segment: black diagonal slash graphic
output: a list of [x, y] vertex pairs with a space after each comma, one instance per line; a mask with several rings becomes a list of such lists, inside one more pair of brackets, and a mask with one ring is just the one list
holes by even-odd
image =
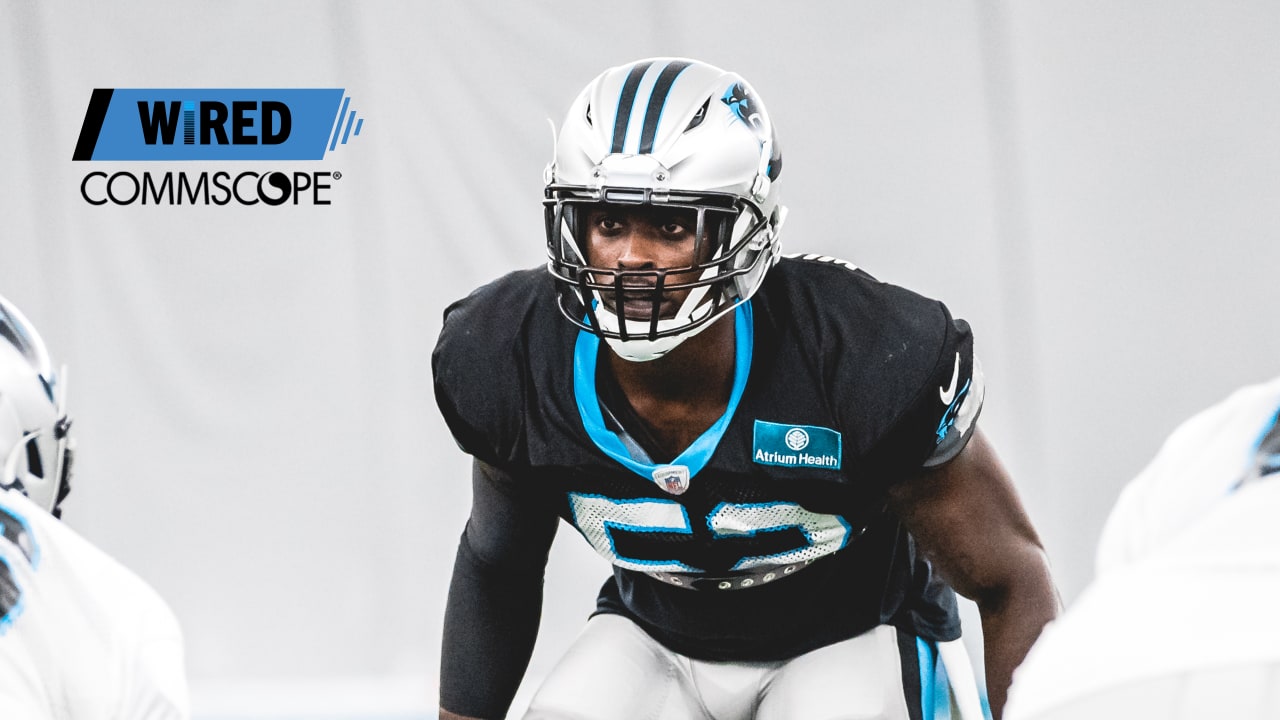
[[73, 161], [91, 161], [114, 90], [109, 88], [95, 88], [92, 93], [73, 156]]

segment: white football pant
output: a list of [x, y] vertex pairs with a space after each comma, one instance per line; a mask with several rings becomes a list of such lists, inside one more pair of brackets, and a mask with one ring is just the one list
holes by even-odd
[[[605, 614], [593, 617], [535, 694], [524, 720], [901, 720], [932, 719], [935, 696], [928, 677], [922, 682], [904, 683], [904, 668], [920, 667], [914, 657], [904, 664], [896, 628], [882, 625], [854, 638], [783, 661], [739, 663], [696, 660], [666, 649], [627, 618]], [[931, 671], [932, 657], [920, 660]]]

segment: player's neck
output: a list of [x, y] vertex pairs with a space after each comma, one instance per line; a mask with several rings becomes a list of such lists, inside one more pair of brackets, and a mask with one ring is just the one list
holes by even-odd
[[647, 362], [626, 361], [610, 351], [608, 355], [609, 368], [636, 416], [648, 426], [650, 436], [666, 457], [676, 457], [722, 416], [727, 408], [733, 386], [735, 362], [735, 327], [733, 314], [729, 314], [697, 335], [685, 341], [663, 357]]

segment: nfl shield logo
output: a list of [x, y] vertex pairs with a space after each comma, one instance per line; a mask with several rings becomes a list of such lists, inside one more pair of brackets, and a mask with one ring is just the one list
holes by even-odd
[[688, 489], [690, 482], [690, 476], [688, 467], [681, 465], [662, 465], [654, 469], [653, 478], [657, 485], [667, 492], [676, 495], [682, 494]]

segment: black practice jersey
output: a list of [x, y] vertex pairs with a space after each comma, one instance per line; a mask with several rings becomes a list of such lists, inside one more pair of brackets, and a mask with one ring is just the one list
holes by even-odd
[[736, 372], [731, 398], [724, 416], [678, 457], [651, 458], [640, 428], [596, 360], [603, 349], [597, 337], [561, 317], [550, 275], [542, 268], [511, 273], [449, 307], [433, 360], [437, 401], [460, 447], [546, 498], [616, 569], [599, 594], [598, 611], [626, 615], [671, 649], [700, 659], [781, 660], [858, 634], [880, 623], [891, 623], [927, 639], [946, 640], [959, 636], [954, 593], [936, 578], [897, 519], [885, 510], [889, 485], [954, 457], [967, 441], [982, 401], [981, 372], [975, 367], [970, 329], [941, 303], [876, 279], [842, 261], [809, 256], [781, 259], [751, 301], [736, 309]]

